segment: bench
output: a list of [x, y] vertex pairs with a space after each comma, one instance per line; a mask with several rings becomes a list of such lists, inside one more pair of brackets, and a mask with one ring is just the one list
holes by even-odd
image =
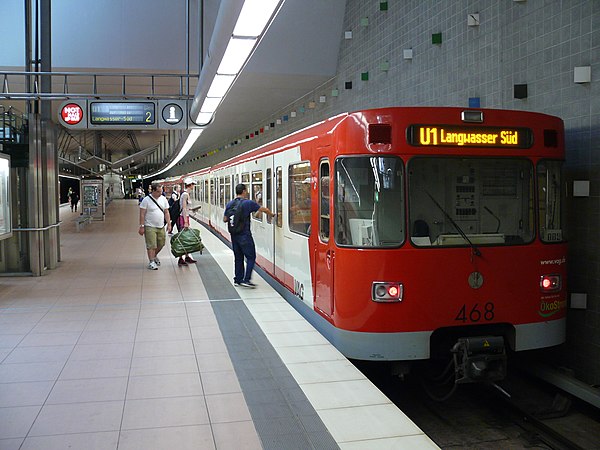
[[82, 215], [75, 219], [76, 229], [78, 233], [86, 224], [91, 223], [92, 219], [92, 217], [88, 215]]

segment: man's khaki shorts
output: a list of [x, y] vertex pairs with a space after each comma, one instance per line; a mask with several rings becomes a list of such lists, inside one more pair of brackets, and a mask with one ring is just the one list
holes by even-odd
[[165, 228], [147, 227], [146, 225], [144, 233], [146, 246], [147, 249], [155, 249], [160, 247], [164, 247], [166, 238]]

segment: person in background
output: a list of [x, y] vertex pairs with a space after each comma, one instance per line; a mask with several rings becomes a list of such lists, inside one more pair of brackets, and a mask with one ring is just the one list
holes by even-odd
[[137, 188], [136, 189], [136, 196], [138, 200], [138, 201], [141, 205], [142, 200], [144, 197], [144, 192], [142, 188], [143, 187], [139, 187]]
[[[235, 189], [236, 195], [236, 199], [229, 202], [226, 206], [223, 221], [228, 222], [233, 214], [232, 209], [236, 203], [241, 201], [238, 207], [242, 209], [242, 216], [244, 221], [244, 225], [242, 231], [235, 234], [231, 234], [231, 239], [234, 255], [235, 266], [234, 285], [244, 287], [253, 288], [257, 285], [251, 282], [251, 278], [256, 258], [255, 244], [251, 233], [250, 224], [250, 214], [264, 212], [271, 218], [275, 216], [268, 208], [260, 205], [255, 201], [247, 199], [248, 193], [246, 186], [243, 184], [238, 184]], [[244, 269], [244, 257], [246, 260], [246, 266]]]
[[166, 238], [164, 224], [167, 223], [167, 231], [170, 232], [172, 227], [169, 214], [169, 207], [167, 199], [162, 194], [162, 185], [154, 181], [150, 187], [150, 195], [144, 197], [140, 204], [139, 225], [138, 233], [145, 237], [146, 248], [149, 261], [148, 269], [153, 270], [157, 270], [161, 263], [158, 257], [159, 253], [165, 244]]
[[68, 194], [68, 198], [70, 203], [71, 211], [77, 211], [77, 207], [79, 199], [78, 193], [74, 192], [72, 188], [69, 188]]
[[[178, 204], [180, 197], [180, 187], [179, 185], [175, 185], [174, 184], [172, 193], [170, 198], [169, 201], [170, 208], [171, 208], [173, 204], [177, 202]], [[177, 231], [180, 232], [179, 226], [177, 223], [178, 217], [179, 216], [175, 217], [171, 214], [172, 228], [171, 235], [174, 227], [177, 226]]]
[[[185, 188], [179, 197], [180, 207], [180, 215], [177, 221], [177, 227], [179, 231], [189, 228], [189, 214], [192, 203], [190, 196], [196, 183], [193, 179], [188, 177], [189, 178], [184, 179], [184, 184]], [[180, 266], [184, 266], [188, 264], [192, 264], [197, 262], [188, 254], [180, 256], [177, 264]]]

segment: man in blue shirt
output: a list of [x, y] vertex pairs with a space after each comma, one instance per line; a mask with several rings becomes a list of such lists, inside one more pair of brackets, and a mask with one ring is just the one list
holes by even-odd
[[[227, 203], [224, 214], [223, 221], [228, 223], [233, 219], [234, 215], [244, 222], [240, 230], [233, 231], [230, 225], [231, 240], [234, 254], [235, 264], [235, 268], [234, 285], [243, 287], [254, 288], [255, 284], [251, 282], [251, 277], [256, 258], [255, 246], [250, 227], [250, 214], [257, 212], [264, 212], [271, 217], [275, 215], [269, 209], [259, 204], [252, 200], [247, 199], [248, 193], [246, 186], [240, 183], [235, 188], [236, 195], [235, 199]], [[241, 213], [235, 214], [236, 208], [241, 208]], [[246, 266], [244, 269], [244, 256], [246, 259]]]

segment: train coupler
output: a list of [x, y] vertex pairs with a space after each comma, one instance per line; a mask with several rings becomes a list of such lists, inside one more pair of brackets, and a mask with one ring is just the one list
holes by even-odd
[[507, 361], [503, 337], [499, 336], [481, 336], [477, 337], [459, 338], [457, 342], [452, 349], [452, 353], [454, 353], [455, 369], [455, 383], [459, 384], [490, 381], [496, 381], [504, 379], [506, 375], [506, 371]]

